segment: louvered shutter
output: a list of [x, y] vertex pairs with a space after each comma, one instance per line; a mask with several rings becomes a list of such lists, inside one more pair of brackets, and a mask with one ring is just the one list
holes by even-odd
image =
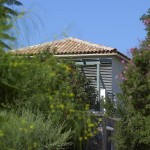
[[97, 65], [96, 64], [94, 65], [82, 65], [81, 68], [82, 73], [83, 72], [87, 79], [90, 79], [91, 83], [91, 86], [94, 86], [97, 90]]
[[109, 63], [101, 63], [100, 66], [100, 88], [107, 90], [106, 91], [106, 96], [109, 96], [110, 99], [112, 95], [112, 65]]
[[[106, 60], [106, 59], [101, 60], [97, 61], [81, 61], [76, 64], [80, 65], [80, 71], [84, 74], [86, 78], [91, 80], [91, 86], [94, 86], [96, 90], [96, 93], [95, 93], [97, 96], [95, 103], [98, 107], [99, 104], [100, 108], [98, 110], [103, 111], [103, 103], [104, 102], [100, 101], [102, 95], [105, 99], [106, 96], [110, 98], [110, 99], [114, 98], [112, 96], [112, 64], [110, 59]], [[93, 108], [96, 110], [97, 110], [97, 109]], [[105, 90], [105, 94], [104, 92]]]

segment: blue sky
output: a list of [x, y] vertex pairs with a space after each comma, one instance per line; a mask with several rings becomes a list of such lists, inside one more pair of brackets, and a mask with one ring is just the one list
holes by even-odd
[[150, 0], [88, 0], [28, 0], [22, 0], [23, 5], [24, 3], [23, 9], [28, 12], [24, 18], [22, 19], [21, 26], [22, 31], [20, 36], [21, 40], [20, 45], [23, 46], [33, 45], [58, 39], [65, 37], [74, 37], [91, 42], [104, 45], [113, 47], [126, 54], [127, 54], [130, 48], [134, 47], [139, 45], [139, 41], [144, 39], [145, 35], [144, 26], [139, 19], [143, 14], [147, 12], [148, 8], [150, 8]]

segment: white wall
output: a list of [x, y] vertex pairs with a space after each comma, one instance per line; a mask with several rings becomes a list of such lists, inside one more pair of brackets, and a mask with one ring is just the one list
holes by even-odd
[[121, 59], [115, 56], [113, 56], [112, 59], [112, 91], [114, 94], [121, 93], [121, 89], [120, 85], [122, 82], [123, 81], [119, 78], [115, 78], [121, 73], [122, 73], [122, 72], [124, 68], [124, 64], [122, 64]]

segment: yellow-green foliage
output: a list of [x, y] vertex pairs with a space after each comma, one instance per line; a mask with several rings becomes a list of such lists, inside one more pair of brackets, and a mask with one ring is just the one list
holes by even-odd
[[59, 121], [59, 116], [57, 116], [57, 121], [55, 116], [50, 114], [46, 120], [45, 119], [44, 115], [39, 112], [35, 114], [27, 110], [23, 109], [23, 110], [17, 112], [9, 111], [11, 112], [4, 111], [0, 111], [0, 121], [1, 119], [0, 128], [0, 149], [5, 150], [13, 149], [14, 150], [45, 150], [43, 149], [50, 150], [55, 149], [55, 150], [59, 149], [66, 148], [71, 144], [66, 141], [70, 138], [71, 132], [70, 130], [63, 132], [64, 128], [65, 128], [64, 124], [60, 124]]
[[1, 105], [0, 103], [2, 109], [12, 109], [24, 108], [34, 112], [39, 111], [47, 118], [51, 114], [60, 118], [59, 123], [65, 122], [66, 126], [65, 127], [64, 132], [71, 129], [75, 132], [73, 132], [71, 141], [76, 149], [80, 149], [82, 140], [87, 140], [96, 133], [97, 129], [97, 124], [94, 117], [90, 111], [90, 105], [95, 99], [94, 94], [94, 88], [88, 86], [89, 82], [80, 73], [75, 65], [71, 62], [68, 63], [64, 60], [59, 60], [55, 58], [51, 55], [45, 52], [46, 53], [39, 54], [32, 57], [28, 56], [17, 56], [9, 54], [4, 54], [0, 56], [1, 61], [0, 68], [2, 70], [0, 73], [1, 78], [0, 82], [1, 96], [0, 95]]

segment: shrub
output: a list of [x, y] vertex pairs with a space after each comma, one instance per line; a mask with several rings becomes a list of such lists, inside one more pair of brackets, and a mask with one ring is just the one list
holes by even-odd
[[24, 150], [31, 149], [44, 150], [61, 149], [66, 148], [71, 144], [67, 142], [70, 137], [71, 133], [71, 130], [64, 132], [65, 124], [60, 124], [59, 121], [59, 116], [56, 116], [49, 114], [48, 118], [45, 121], [45, 117], [41, 112], [37, 112], [36, 115], [30, 111], [24, 109], [20, 111], [15, 113], [14, 111], [9, 112], [5, 111], [1, 111], [0, 113], [0, 117], [2, 121], [0, 125], [0, 145], [1, 149], [3, 149], [8, 150], [6, 149]]
[[1, 55], [1, 62], [0, 69], [2, 70], [0, 76], [2, 77], [0, 82], [0, 86], [2, 90], [0, 100], [1, 98], [1, 108], [9, 110], [13, 109], [24, 108], [34, 112], [39, 111], [47, 118], [51, 113], [58, 115], [61, 118], [60, 123], [65, 121], [66, 125], [64, 132], [71, 128], [74, 132], [72, 136], [72, 142], [78, 150], [80, 148], [83, 140], [86, 140], [93, 135], [96, 131], [97, 123], [95, 122], [95, 118], [90, 111], [90, 105], [93, 100], [95, 100], [93, 94], [94, 88], [88, 86], [88, 81], [85, 77], [81, 75], [74, 63], [63, 60], [58, 60], [48, 53], [44, 52], [44, 53], [36, 55], [32, 57], [28, 56], [17, 56], [10, 54], [5, 54]]
[[131, 51], [132, 56], [131, 61], [127, 64], [123, 73], [122, 76], [124, 76], [124, 80], [121, 86], [122, 90], [122, 94], [120, 96], [120, 101], [118, 107], [118, 113], [117, 115], [121, 118], [119, 122], [117, 124], [115, 130], [116, 128], [114, 139], [115, 145], [117, 150], [143, 150], [150, 149], [150, 125], [149, 127], [150, 121], [150, 116], [149, 118], [150, 112], [150, 63], [149, 36], [150, 22], [148, 22], [148, 21], [150, 17], [150, 12], [149, 10], [148, 14], [144, 15], [142, 19], [147, 19], [146, 25], [146, 29], [148, 32], [146, 39], [141, 44], [139, 48], [132, 48]]

